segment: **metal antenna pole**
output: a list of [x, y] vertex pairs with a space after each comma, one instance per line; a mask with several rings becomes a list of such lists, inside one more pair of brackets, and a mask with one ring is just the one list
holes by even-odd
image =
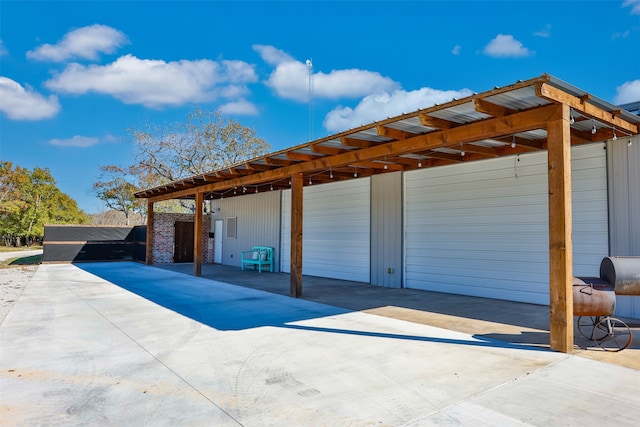
[[311, 141], [313, 136], [313, 114], [312, 116], [313, 110], [313, 67], [311, 59], [307, 59], [306, 63], [308, 70], [309, 87], [308, 112], [308, 120], [309, 130], [308, 141]]

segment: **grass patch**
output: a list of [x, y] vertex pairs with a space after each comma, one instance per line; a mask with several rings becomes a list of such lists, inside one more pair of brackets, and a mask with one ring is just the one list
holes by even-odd
[[8, 260], [7, 260], [6, 264], [10, 266], [31, 265], [36, 265], [41, 264], [42, 259], [42, 255], [32, 255], [34, 256], [29, 256], [25, 257], [15, 258]]

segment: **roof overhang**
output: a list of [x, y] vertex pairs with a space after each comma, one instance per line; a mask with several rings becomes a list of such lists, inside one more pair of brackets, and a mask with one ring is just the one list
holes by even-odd
[[448, 102], [365, 125], [323, 138], [262, 156], [203, 174], [183, 179], [138, 192], [134, 196], [154, 202], [172, 199], [191, 199], [201, 192], [205, 199], [217, 199], [290, 187], [289, 178], [294, 174], [303, 174], [305, 185], [352, 179], [383, 173], [412, 170], [461, 163], [546, 149], [548, 122], [559, 115], [559, 111], [568, 106], [571, 110], [571, 145], [577, 145], [639, 134], [640, 117], [620, 107], [606, 102], [551, 76], [545, 74], [539, 77]]

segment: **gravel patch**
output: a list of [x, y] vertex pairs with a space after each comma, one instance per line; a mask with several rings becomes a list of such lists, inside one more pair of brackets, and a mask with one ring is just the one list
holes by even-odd
[[25, 266], [21, 266], [0, 268], [0, 324], [3, 322], [7, 315], [30, 281], [32, 277], [38, 269], [38, 265], [29, 265]]

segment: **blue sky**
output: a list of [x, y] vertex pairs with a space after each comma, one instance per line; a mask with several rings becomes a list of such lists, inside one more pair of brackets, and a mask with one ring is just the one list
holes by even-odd
[[[76, 200], [82, 210], [91, 213], [105, 211], [90, 189], [99, 176], [99, 165], [130, 165], [133, 161], [133, 146], [127, 142], [127, 129], [185, 120], [195, 106], [218, 110], [252, 128], [276, 150], [285, 148], [377, 120], [548, 73], [609, 102], [619, 104], [640, 100], [640, 0], [576, 1], [322, 1], [232, 1], [110, 1], [1, 1], [0, 9], [0, 158], [24, 167], [49, 167], [60, 189]], [[313, 73], [312, 117], [309, 121], [309, 59]]]

